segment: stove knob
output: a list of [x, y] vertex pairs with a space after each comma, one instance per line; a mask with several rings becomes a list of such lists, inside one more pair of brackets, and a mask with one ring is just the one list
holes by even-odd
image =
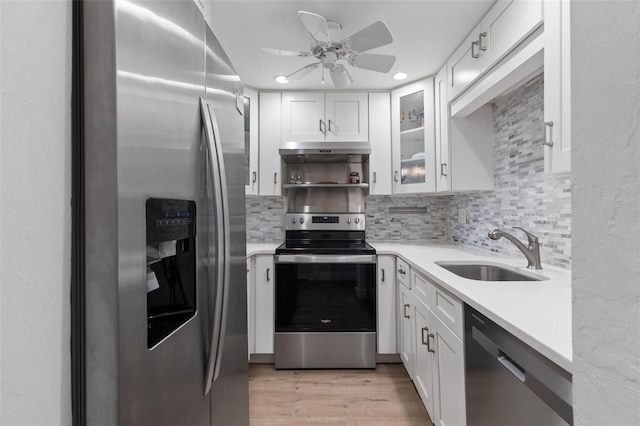
[[357, 225], [360, 221], [359, 218], [356, 217], [354, 220]]
[[351, 223], [351, 219], [349, 216], [347, 219], [347, 223], [350, 224]]
[[294, 217], [292, 217], [292, 223], [296, 224], [294, 223], [296, 223], [296, 218]]
[[299, 220], [300, 224], [303, 224], [304, 223], [304, 219], [302, 216]]

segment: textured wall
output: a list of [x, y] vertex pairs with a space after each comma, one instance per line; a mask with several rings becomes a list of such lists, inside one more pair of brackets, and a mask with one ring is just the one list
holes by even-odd
[[[538, 76], [508, 95], [496, 99], [494, 103], [494, 127], [495, 191], [453, 196], [448, 202], [447, 231], [449, 239], [466, 244], [519, 257], [523, 254], [511, 243], [504, 239], [495, 241], [488, 238], [486, 233], [496, 228], [506, 230], [527, 241], [522, 231], [509, 229], [519, 225], [540, 238], [542, 262], [564, 267], [569, 267], [571, 256], [571, 181], [570, 174], [545, 175], [542, 139], [543, 103], [543, 76]], [[459, 208], [468, 211], [467, 223], [463, 224], [458, 221]]]
[[366, 237], [371, 240], [393, 241], [446, 240], [446, 231], [447, 197], [430, 197], [418, 195], [395, 195], [393, 196], [370, 196], [365, 198], [366, 226]]
[[640, 91], [640, 3], [636, 1], [613, 2], [571, 2], [572, 46], [572, 92], [571, 96], [572, 120], [573, 225], [573, 344], [574, 350], [573, 377], [574, 415], [576, 425], [597, 425], [624, 426], [640, 424]]
[[0, 21], [0, 72], [1, 168], [2, 192], [0, 202], [2, 245], [0, 253], [0, 285], [2, 289], [0, 338], [2, 342], [0, 425], [71, 425], [69, 285], [70, 277], [70, 169], [71, 1], [49, 1], [2, 1]]
[[275, 242], [279, 242], [284, 240], [284, 226], [283, 219], [285, 198], [280, 196], [246, 196], [246, 203], [247, 241], [252, 243]]

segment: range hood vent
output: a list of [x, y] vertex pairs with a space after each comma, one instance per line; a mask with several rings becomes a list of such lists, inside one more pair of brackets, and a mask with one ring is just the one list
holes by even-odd
[[371, 151], [371, 146], [369, 142], [288, 142], [281, 145], [279, 152], [283, 160], [287, 163], [360, 163], [367, 161]]

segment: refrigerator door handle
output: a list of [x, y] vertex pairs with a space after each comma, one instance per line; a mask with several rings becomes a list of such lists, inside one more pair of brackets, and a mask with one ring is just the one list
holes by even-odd
[[[215, 209], [216, 242], [215, 240], [216, 268], [215, 281], [208, 284], [210, 289], [215, 288], [215, 306], [209, 308], [213, 313], [213, 325], [211, 329], [210, 343], [205, 378], [204, 395], [208, 394], [214, 380], [215, 366], [218, 356], [221, 329], [224, 292], [224, 245], [222, 234], [224, 230], [223, 196], [219, 174], [219, 162], [217, 158], [217, 152], [214, 148], [216, 144], [215, 136], [208, 103], [204, 99], [200, 98], [201, 113], [205, 136], [207, 161], [207, 172], [213, 188], [213, 197], [209, 200]], [[208, 280], [213, 280], [213, 273]]]
[[231, 245], [230, 226], [229, 199], [225, 167], [220, 134], [215, 114], [210, 105], [208, 105], [215, 141], [214, 146], [216, 150], [220, 176], [219, 177], [222, 199], [222, 204], [223, 232], [219, 234], [223, 237], [224, 256], [223, 260], [224, 264], [223, 289], [222, 305], [220, 314], [221, 320], [219, 325], [220, 329], [219, 334], [218, 348], [216, 354], [215, 368], [213, 378], [213, 382], [218, 378], [221, 366], [223, 349], [225, 341], [226, 327], [228, 312], [228, 304], [230, 280], [230, 263], [231, 255], [230, 251]]

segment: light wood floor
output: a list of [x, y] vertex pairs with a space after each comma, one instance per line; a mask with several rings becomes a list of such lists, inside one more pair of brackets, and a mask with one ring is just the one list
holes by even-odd
[[428, 426], [432, 424], [424, 407], [409, 377], [401, 364], [380, 364], [375, 371], [369, 370], [275, 370], [273, 365], [251, 365], [249, 369], [250, 413], [250, 426], [277, 425], [303, 425], [406, 426], [413, 425]]

